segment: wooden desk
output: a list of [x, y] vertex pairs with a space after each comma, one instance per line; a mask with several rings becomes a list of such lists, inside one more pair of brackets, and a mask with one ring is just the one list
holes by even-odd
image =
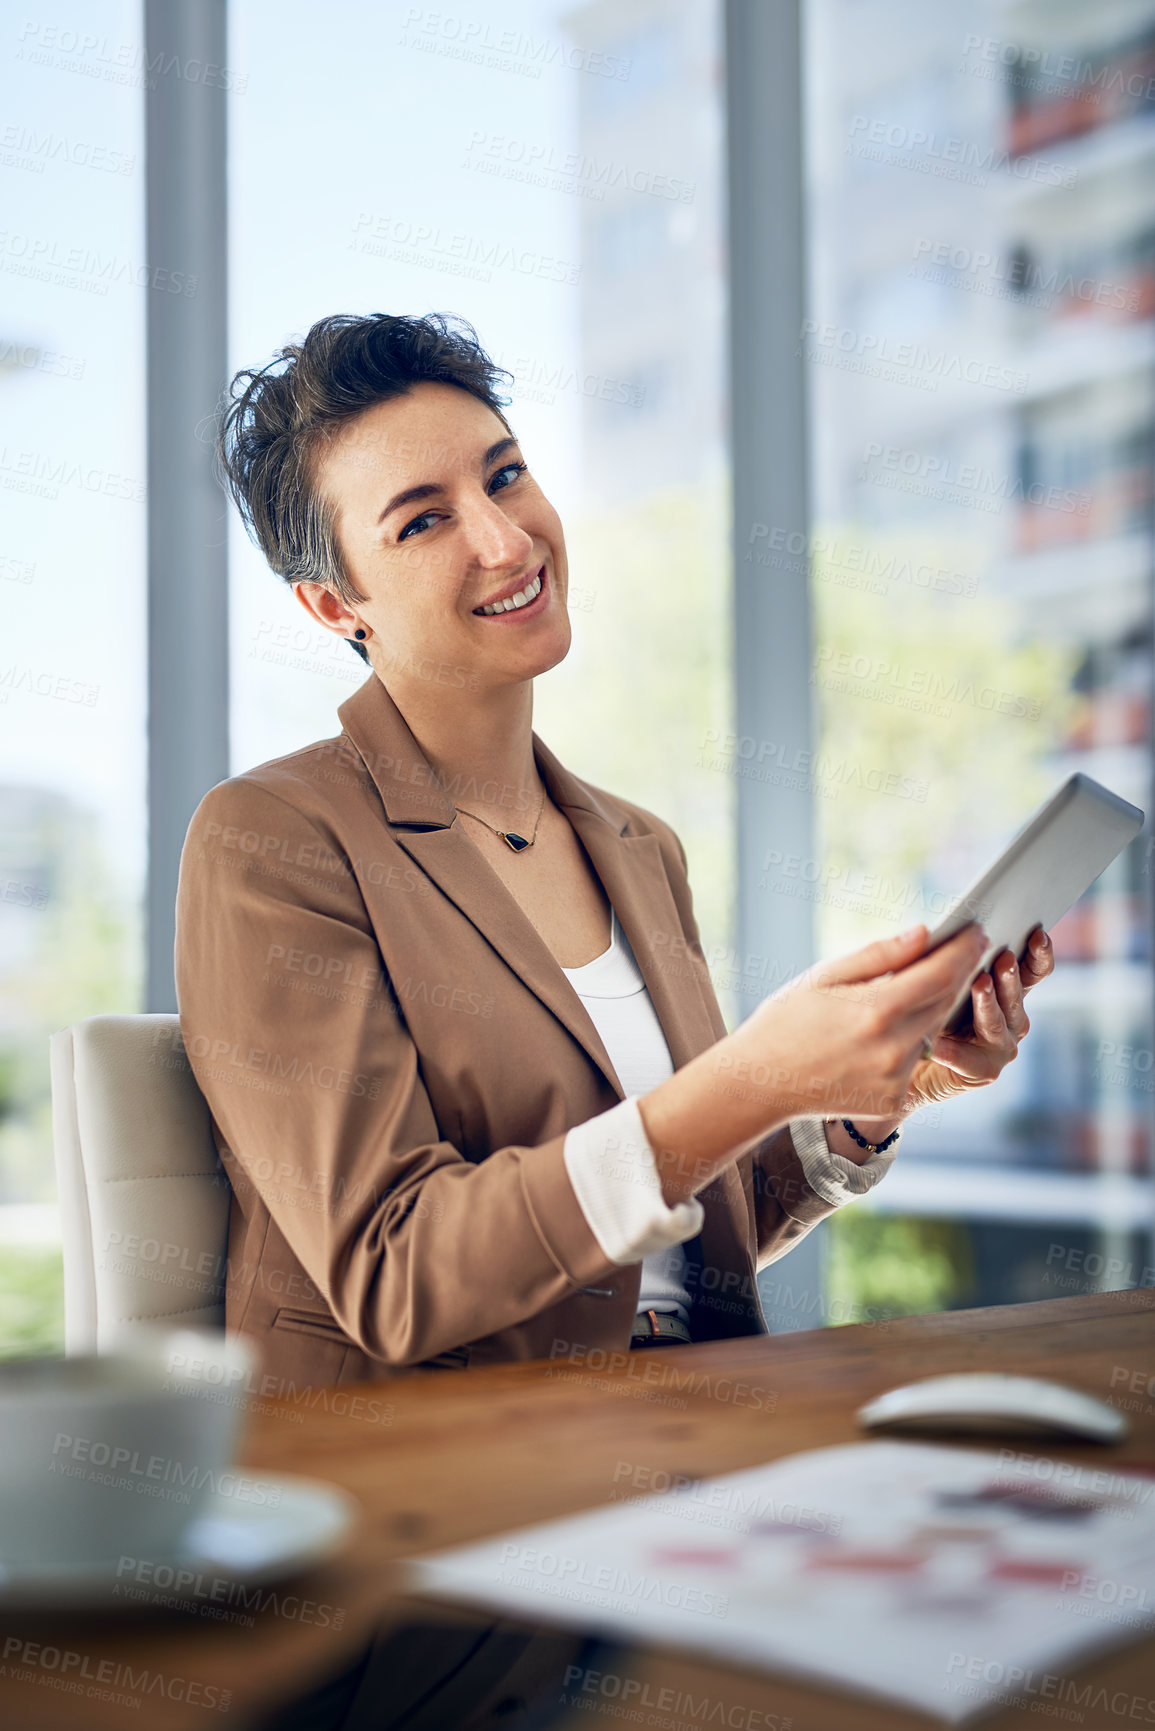
[[[608, 1502], [626, 1469], [712, 1476], [807, 1448], [857, 1439], [852, 1413], [863, 1400], [902, 1381], [942, 1371], [987, 1368], [1049, 1375], [1125, 1405], [1133, 1436], [1119, 1448], [1044, 1449], [1067, 1460], [1155, 1471], [1155, 1291], [1141, 1290], [701, 1346], [653, 1349], [604, 1374], [546, 1363], [426, 1375], [335, 1391], [312, 1404], [260, 1403], [250, 1419], [244, 1460], [268, 1472], [297, 1472], [342, 1484], [359, 1498], [365, 1513], [345, 1554], [292, 1587], [295, 1594], [239, 1627], [206, 1616], [152, 1610], [135, 1617], [6, 1617], [0, 1667], [0, 1721], [18, 1731], [61, 1726], [167, 1731], [215, 1723], [256, 1727], [275, 1703], [292, 1700], [351, 1662], [375, 1630], [418, 1618], [461, 1622], [461, 1614], [402, 1599], [389, 1564], [396, 1558]], [[567, 1692], [558, 1731], [598, 1724], [647, 1724], [663, 1731], [720, 1725], [795, 1731], [915, 1731], [936, 1721], [755, 1674], [699, 1663], [671, 1652], [614, 1653], [614, 1676], [631, 1682], [632, 1717], [595, 1688]], [[1113, 1707], [1062, 1711], [1043, 1701], [984, 1720], [984, 1731], [1032, 1725], [1077, 1724], [1089, 1731], [1155, 1724], [1155, 1641], [1149, 1640], [1077, 1671], [1077, 1681], [1106, 1685]], [[11, 1643], [17, 1639], [84, 1656], [91, 1676], [102, 1659], [163, 1680], [138, 1709], [61, 1691], [59, 1674]], [[691, 1369], [702, 1386], [684, 1386]]]

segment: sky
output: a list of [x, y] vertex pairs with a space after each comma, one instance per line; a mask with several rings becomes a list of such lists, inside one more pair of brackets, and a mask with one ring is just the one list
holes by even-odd
[[[138, 40], [137, 7], [114, 0], [9, 9], [0, 25], [0, 173], [4, 180], [0, 228], [0, 351], [10, 358], [0, 377], [0, 560], [0, 781], [51, 787], [100, 815], [112, 855], [134, 881], [143, 863], [145, 565], [143, 381], [144, 273], [141, 73], [130, 64]], [[80, 51], [83, 37], [100, 40]]]

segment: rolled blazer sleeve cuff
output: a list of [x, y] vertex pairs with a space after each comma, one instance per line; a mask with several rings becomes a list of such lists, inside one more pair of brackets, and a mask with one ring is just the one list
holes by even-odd
[[897, 1150], [897, 1142], [883, 1152], [877, 1152], [859, 1165], [829, 1148], [822, 1120], [817, 1118], [793, 1119], [789, 1125], [790, 1135], [809, 1184], [822, 1200], [835, 1207], [867, 1193], [883, 1178], [893, 1163]]
[[565, 1164], [575, 1193], [592, 1232], [610, 1261], [622, 1267], [686, 1241], [700, 1232], [704, 1221], [704, 1207], [695, 1199], [668, 1206], [663, 1199], [656, 1163], [634, 1097], [567, 1132], [564, 1145]]

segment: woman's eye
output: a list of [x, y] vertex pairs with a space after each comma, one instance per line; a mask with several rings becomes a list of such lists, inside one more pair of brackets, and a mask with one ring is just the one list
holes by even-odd
[[414, 519], [405, 526], [398, 537], [399, 541], [409, 537], [412, 533], [419, 532], [435, 518], [436, 513], [427, 512]]
[[[513, 483], [519, 475], [526, 472], [528, 466], [523, 462], [511, 462], [500, 467], [491, 478], [487, 489], [491, 494], [504, 489]], [[432, 523], [436, 522], [441, 514], [436, 511], [429, 511], [413, 519], [403, 528], [398, 537], [400, 541], [425, 531]]]
[[[504, 465], [497, 471], [491, 480], [489, 490], [492, 492], [511, 485], [518, 475], [526, 472], [527, 466], [524, 462], [517, 462]], [[504, 481], [501, 477], [507, 477]]]

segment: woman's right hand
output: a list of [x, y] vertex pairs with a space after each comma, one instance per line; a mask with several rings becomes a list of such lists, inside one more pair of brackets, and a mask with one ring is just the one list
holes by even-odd
[[977, 969], [987, 943], [986, 934], [975, 924], [926, 956], [927, 927], [921, 924], [894, 938], [876, 941], [833, 962], [817, 965], [764, 1002], [735, 1032], [713, 1049], [720, 1071], [734, 1088], [747, 1087], [769, 1125], [795, 1116], [841, 1114], [875, 1118], [898, 1117], [925, 1040], [939, 1033], [953, 1001]]
[[643, 1124], [659, 1170], [664, 1198], [670, 1206], [698, 1193], [716, 1172], [795, 1116], [854, 1115], [864, 1121], [898, 1117], [925, 1040], [939, 1033], [953, 1001], [977, 970], [988, 939], [975, 925], [925, 956], [927, 929], [921, 924], [898, 937], [874, 942], [832, 963], [818, 965], [764, 1002], [739, 1028], [691, 1060], [638, 1102]]

